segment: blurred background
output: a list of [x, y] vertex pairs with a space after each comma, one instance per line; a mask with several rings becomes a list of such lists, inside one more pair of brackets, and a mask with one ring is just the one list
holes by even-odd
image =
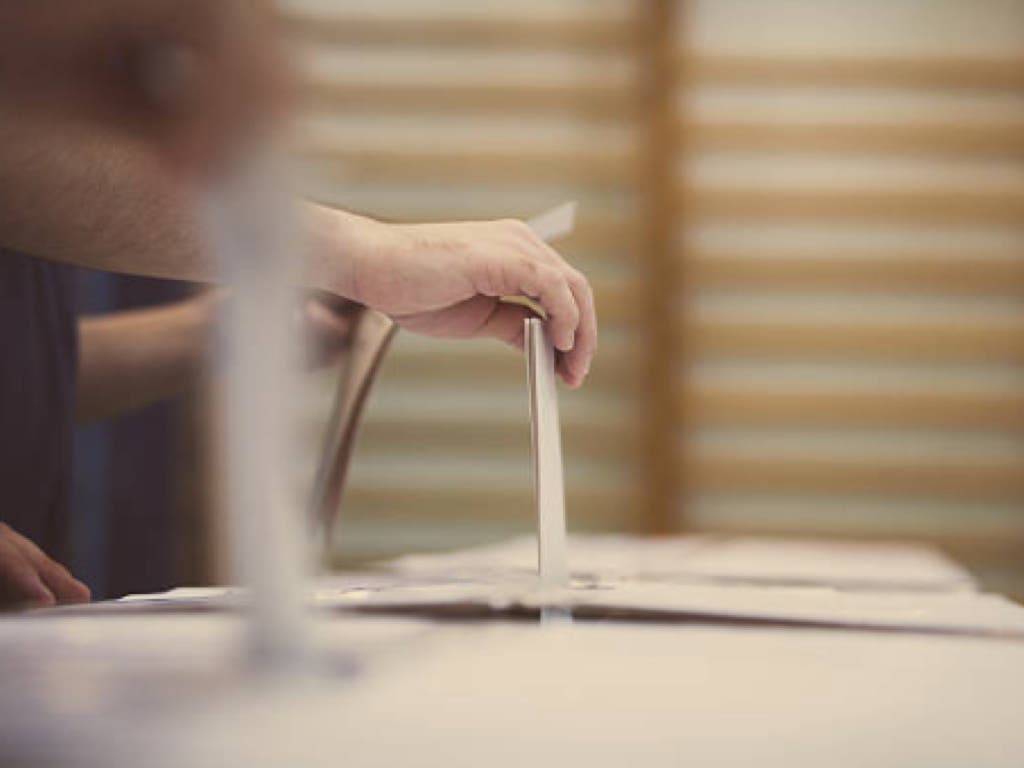
[[[532, 215], [569, 198], [580, 201], [580, 226], [561, 250], [594, 281], [603, 333], [589, 384], [561, 396], [570, 529], [643, 533], [704, 532], [932, 542], [975, 570], [986, 586], [1024, 599], [1024, 0], [523, 0], [514, 4], [475, 0], [289, 0], [281, 9], [304, 77], [301, 142], [312, 198], [386, 219], [412, 221]], [[400, 334], [386, 361], [369, 407], [331, 557], [336, 566], [419, 550], [458, 547], [534, 530], [524, 361], [496, 343], [443, 342]], [[94, 466], [78, 488], [78, 568], [107, 594], [202, 581], [214, 574], [213, 476], [201, 434], [210, 403], [201, 398], [130, 418], [160, 422], [102, 428], [88, 433]], [[307, 379], [295, 485], [309, 489], [337, 376], [327, 372]], [[132, 467], [134, 445], [170, 440], [157, 470]], [[93, 281], [86, 297], [117, 306], [109, 284]], [[154, 552], [121, 544], [133, 525]]]

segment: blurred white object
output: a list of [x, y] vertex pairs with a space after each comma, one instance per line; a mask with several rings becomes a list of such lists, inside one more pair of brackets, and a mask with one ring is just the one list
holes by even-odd
[[538, 237], [545, 241], [550, 242], [570, 234], [574, 228], [577, 205], [575, 201], [567, 202], [534, 217], [527, 221], [528, 225]]
[[245, 161], [207, 191], [203, 209], [208, 243], [220, 262], [223, 278], [234, 290], [227, 314], [227, 354], [229, 359], [225, 403], [226, 500], [230, 530], [233, 580], [251, 588], [250, 650], [257, 665], [268, 667], [286, 666], [302, 656], [306, 644], [305, 605], [302, 598], [307, 572], [301, 514], [288, 491], [289, 419], [298, 344], [292, 323], [298, 231], [291, 177], [287, 162], [266, 149], [249, 155]]
[[[647, 537], [601, 534], [574, 534], [571, 538], [574, 578], [604, 581], [638, 580], [668, 583], [701, 582], [771, 586], [814, 586], [853, 590], [891, 590], [903, 592], [977, 590], [970, 573], [936, 549], [921, 544], [848, 542], [810, 539], [792, 540], [698, 534], [679, 536]], [[535, 543], [531, 536], [522, 537], [451, 553], [407, 555], [391, 562], [392, 570], [410, 579], [442, 579], [456, 573], [464, 580], [491, 582], [521, 582], [533, 566]]]

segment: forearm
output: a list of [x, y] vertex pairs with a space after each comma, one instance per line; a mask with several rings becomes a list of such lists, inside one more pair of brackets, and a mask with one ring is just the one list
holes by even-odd
[[[165, 164], [143, 144], [124, 137], [116, 139], [86, 125], [33, 123], [19, 117], [0, 113], [0, 190], [17, 190], [17, 194], [4, 194], [0, 210], [0, 247], [48, 259], [112, 272], [204, 282], [216, 282], [219, 270], [214, 258], [204, 247], [198, 219], [198, 188], [169, 172]], [[385, 237], [387, 227], [371, 220], [312, 204], [302, 204], [300, 212], [308, 239], [302, 278], [306, 285], [351, 298], [348, 262], [352, 254], [375, 248], [375, 239]]]
[[145, 146], [130, 139], [114, 139], [85, 125], [31, 122], [13, 115], [0, 114], [0, 190], [5, 190], [0, 211], [0, 246], [52, 260], [116, 272], [202, 281], [213, 280], [216, 268], [202, 247], [194, 214], [195, 191], [184, 181], [173, 176]]
[[77, 415], [80, 423], [111, 417], [186, 392], [197, 384], [204, 366], [212, 331], [215, 298], [205, 296], [163, 307], [82, 318], [79, 323], [80, 352], [77, 397]]

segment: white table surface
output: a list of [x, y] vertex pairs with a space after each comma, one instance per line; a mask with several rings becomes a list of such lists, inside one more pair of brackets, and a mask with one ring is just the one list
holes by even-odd
[[482, 621], [460, 623], [326, 611], [315, 621], [315, 658], [308, 669], [270, 679], [250, 674], [240, 656], [243, 621], [237, 613], [166, 601], [0, 616], [0, 766], [329, 766], [555, 766], [1024, 766], [1024, 641], [906, 632], [675, 623]]

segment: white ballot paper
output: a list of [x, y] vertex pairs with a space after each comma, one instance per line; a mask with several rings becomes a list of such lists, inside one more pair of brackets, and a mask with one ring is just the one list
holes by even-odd
[[577, 203], [572, 201], [560, 205], [536, 216], [527, 221], [528, 226], [542, 240], [550, 242], [570, 234], [574, 227]]
[[[563, 473], [553, 347], [547, 327], [539, 318], [524, 320], [532, 439], [533, 471], [538, 531], [538, 567], [541, 585], [545, 587], [564, 587], [568, 585], [568, 571], [566, 555], [566, 526]], [[576, 204], [570, 201], [532, 219], [527, 223], [539, 238], [548, 241], [569, 234], [574, 226]]]
[[554, 351], [546, 325], [536, 317], [524, 320], [528, 368], [535, 499], [537, 508], [538, 540], [538, 566], [542, 587], [563, 587], [568, 585], [568, 571], [566, 559], [566, 526], [563, 473], [556, 385], [554, 369]]

